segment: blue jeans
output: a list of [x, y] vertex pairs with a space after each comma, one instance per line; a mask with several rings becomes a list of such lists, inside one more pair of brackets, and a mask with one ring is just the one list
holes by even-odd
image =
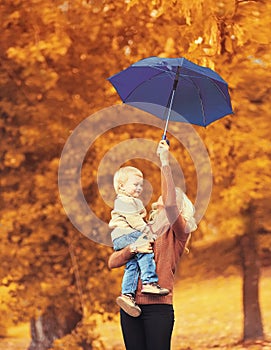
[[[133, 258], [128, 261], [126, 265], [122, 282], [122, 294], [130, 293], [135, 294], [137, 287], [139, 275], [143, 284], [158, 282], [158, 277], [156, 273], [156, 266], [153, 253], [137, 253]], [[118, 238], [113, 241], [113, 246], [114, 250], [120, 250], [129, 245], [135, 242], [143, 233], [139, 231], [135, 231], [129, 234], [125, 235]]]

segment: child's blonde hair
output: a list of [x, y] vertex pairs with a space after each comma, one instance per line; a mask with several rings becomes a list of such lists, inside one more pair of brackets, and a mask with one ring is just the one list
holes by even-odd
[[126, 167], [122, 167], [114, 174], [113, 183], [116, 194], [119, 194], [120, 192], [119, 188], [120, 184], [123, 184], [128, 180], [129, 176], [134, 175], [138, 176], [142, 178], [143, 178], [143, 173], [138, 169], [134, 167], [130, 166], [124, 166]]

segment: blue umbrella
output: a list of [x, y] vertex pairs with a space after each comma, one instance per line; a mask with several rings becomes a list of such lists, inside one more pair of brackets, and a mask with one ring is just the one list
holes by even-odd
[[218, 119], [226, 115], [233, 113], [227, 83], [223, 80], [219, 74], [209, 68], [198, 65], [184, 58], [172, 58], [150, 57], [141, 60], [133, 64], [126, 69], [112, 76], [108, 79], [115, 88], [123, 102], [153, 114], [162, 119], [166, 120], [165, 127], [162, 139], [166, 139], [166, 133], [169, 120], [185, 122], [191, 123], [197, 125], [206, 126]]

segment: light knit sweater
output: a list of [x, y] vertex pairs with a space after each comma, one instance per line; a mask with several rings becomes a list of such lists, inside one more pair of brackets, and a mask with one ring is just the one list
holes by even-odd
[[149, 229], [146, 222], [142, 219], [146, 216], [146, 210], [143, 203], [140, 199], [129, 196], [122, 194], [118, 194], [114, 202], [114, 208], [111, 212], [111, 219], [109, 223], [109, 227], [113, 229], [111, 235], [112, 241], [117, 238], [118, 238], [125, 234], [128, 234], [135, 231], [140, 231], [147, 234], [149, 233]]
[[[147, 294], [142, 294], [141, 289], [142, 285], [141, 280], [139, 281], [136, 293], [136, 302], [139, 304], [172, 304], [173, 296], [174, 275], [179, 260], [183, 252], [189, 235], [190, 234], [185, 231], [186, 223], [179, 211], [176, 201], [176, 193], [171, 171], [170, 167], [168, 165], [161, 167], [162, 192], [163, 202], [165, 206], [158, 215], [154, 225], [159, 226], [159, 219], [162, 228], [160, 234], [154, 244], [154, 253], [156, 265], [156, 269], [158, 276], [160, 285], [164, 288], [169, 289], [170, 293], [165, 296], [154, 296]], [[114, 253], [110, 256], [108, 264], [109, 268], [115, 268], [126, 264], [133, 255], [128, 246], [120, 251]], [[166, 214], [168, 224], [164, 219]]]

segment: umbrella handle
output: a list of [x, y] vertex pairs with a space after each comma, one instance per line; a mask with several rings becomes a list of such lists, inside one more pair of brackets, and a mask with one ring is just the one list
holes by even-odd
[[170, 141], [166, 138], [166, 134], [163, 134], [162, 139], [163, 141], [164, 139], [167, 143], [169, 147], [170, 145]]
[[165, 140], [169, 147], [170, 143], [169, 141], [166, 137], [166, 133], [171, 112], [174, 98], [178, 83], [179, 76], [180, 72], [180, 66], [178, 66], [177, 69], [174, 81], [173, 86], [168, 102], [167, 107], [168, 107], [168, 111], [167, 115], [166, 122], [163, 135], [162, 138], [162, 140]]

